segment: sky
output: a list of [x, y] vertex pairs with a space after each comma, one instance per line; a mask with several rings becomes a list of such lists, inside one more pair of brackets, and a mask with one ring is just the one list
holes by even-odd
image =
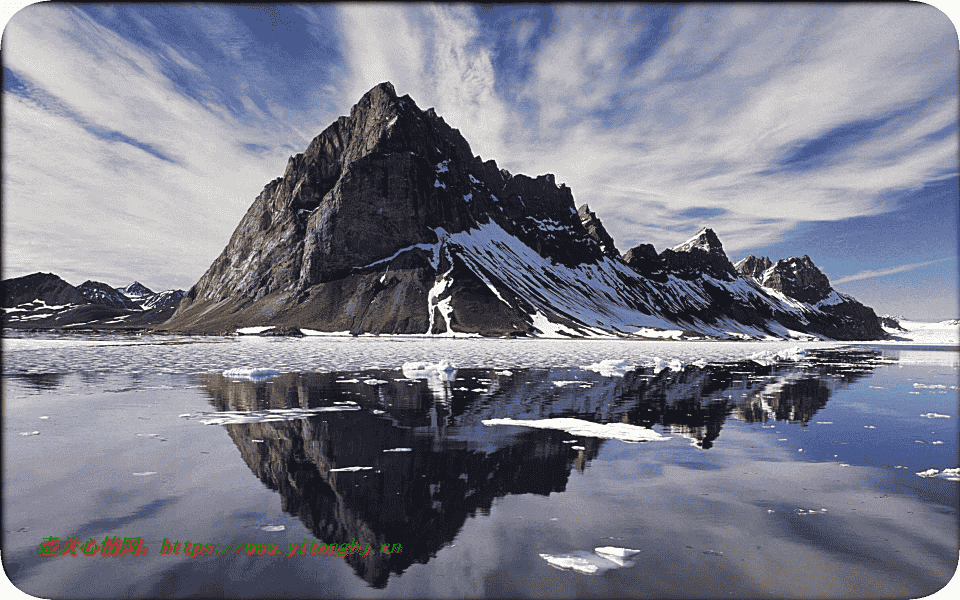
[[659, 251], [682, 243], [704, 226], [713, 228], [733, 262], [753, 253], [776, 259], [808, 255], [837, 288], [882, 313], [929, 321], [959, 317], [958, 38], [948, 1], [940, 8], [920, 3], [624, 5], [320, 4], [316, 5], [132, 4], [33, 4], [12, 15], [3, 32], [2, 241], [4, 279], [40, 271], [56, 273], [75, 286], [90, 278], [120, 287], [137, 279], [154, 290], [192, 287], [223, 249], [242, 216], [267, 182], [282, 175], [286, 162], [375, 85], [386, 80], [462, 132], [475, 154], [517, 174], [553, 174], [598, 215], [621, 251], [649, 242]]

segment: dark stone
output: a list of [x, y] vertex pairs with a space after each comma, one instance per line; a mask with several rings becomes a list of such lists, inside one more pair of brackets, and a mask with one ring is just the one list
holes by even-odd
[[705, 274], [717, 279], [731, 281], [739, 276], [727, 257], [718, 238], [711, 228], [703, 228], [691, 239], [671, 249], [665, 249], [659, 256], [667, 271], [683, 279], [695, 279]]
[[612, 257], [618, 257], [620, 254], [616, 247], [613, 239], [605, 229], [600, 220], [594, 212], [590, 211], [588, 205], [584, 204], [579, 208], [578, 213], [581, 222], [590, 237], [597, 241], [600, 246], [602, 252], [606, 255]]
[[261, 332], [257, 335], [264, 337], [304, 337], [303, 333], [298, 327], [284, 326], [278, 326]]
[[2, 289], [2, 307], [10, 308], [36, 300], [40, 300], [49, 305], [85, 304], [89, 301], [79, 290], [56, 275], [51, 273], [36, 273], [26, 276], [4, 280], [0, 285]]
[[761, 284], [765, 287], [774, 289], [790, 297], [806, 303], [816, 303], [826, 298], [833, 291], [826, 276], [815, 266], [809, 257], [805, 255], [801, 258], [794, 257], [778, 260], [772, 267], [772, 271], [765, 273]]
[[736, 263], [735, 268], [740, 274], [762, 284], [763, 277], [763, 273], [773, 265], [768, 257], [758, 257], [751, 255]]

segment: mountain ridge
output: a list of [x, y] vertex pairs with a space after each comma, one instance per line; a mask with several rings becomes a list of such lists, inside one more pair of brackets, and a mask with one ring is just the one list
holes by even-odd
[[884, 335], [872, 310], [831, 289], [825, 296], [817, 282], [825, 278], [808, 259], [785, 259], [803, 269], [804, 279], [795, 281], [786, 266], [774, 271], [770, 281], [745, 276], [729, 261], [715, 232], [704, 227], [691, 239], [657, 254], [651, 245], [641, 245], [620, 256], [599, 218], [585, 204], [577, 210], [571, 190], [550, 174], [529, 177], [499, 169], [494, 161], [474, 156], [466, 139], [432, 110], [421, 111], [409, 96], [400, 97], [387, 81], [369, 90], [351, 110], [320, 133], [302, 153], [291, 157], [282, 176], [268, 183], [242, 218], [226, 247], [159, 330], [208, 333], [231, 332], [241, 327], [274, 325], [359, 334], [637, 336], [680, 330], [684, 337], [876, 339]]

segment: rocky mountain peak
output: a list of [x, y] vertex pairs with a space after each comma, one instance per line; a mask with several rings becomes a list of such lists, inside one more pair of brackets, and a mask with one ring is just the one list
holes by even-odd
[[731, 281], [739, 276], [727, 257], [719, 239], [713, 230], [709, 228], [702, 228], [697, 234], [681, 244], [669, 249], [665, 249], [659, 256], [667, 268], [683, 278], [697, 277], [701, 274], [706, 274], [717, 279]]
[[129, 297], [135, 297], [139, 298], [153, 295], [154, 292], [139, 282], [135, 281], [124, 288], [118, 288], [118, 291]]
[[688, 252], [694, 248], [698, 248], [712, 254], [722, 254], [726, 258], [721, 242], [713, 230], [705, 227], [700, 229], [696, 235], [679, 245], [672, 248], [674, 252]]
[[578, 210], [578, 216], [582, 225], [590, 236], [600, 244], [600, 247], [604, 254], [611, 257], [616, 257], [620, 255], [619, 251], [616, 248], [613, 239], [605, 229], [596, 214], [590, 210], [588, 204], [583, 204]]
[[801, 258], [793, 257], [779, 260], [763, 272], [761, 284], [766, 287], [776, 290], [792, 298], [808, 303], [816, 303], [826, 298], [833, 290], [827, 277], [817, 268], [809, 257], [805, 255]]
[[759, 283], [762, 283], [763, 277], [763, 273], [773, 265], [768, 257], [757, 257], [753, 255], [752, 254], [734, 264], [735, 269], [742, 275], [754, 280]]

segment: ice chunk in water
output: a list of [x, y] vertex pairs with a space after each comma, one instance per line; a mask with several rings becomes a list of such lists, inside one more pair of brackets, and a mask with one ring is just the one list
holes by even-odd
[[935, 477], [940, 471], [932, 468], [925, 471], [917, 472], [916, 475], [920, 477], [925, 478]]
[[372, 470], [374, 467], [366, 466], [352, 466], [350, 467], [346, 467], [330, 469], [330, 472], [355, 472], [365, 470]]
[[651, 429], [623, 423], [616, 423], [600, 424], [573, 418], [555, 418], [535, 420], [519, 420], [508, 418], [490, 419], [480, 421], [486, 426], [499, 425], [508, 425], [561, 430], [576, 436], [609, 439], [616, 439], [627, 442], [661, 441], [670, 439]]
[[538, 555], [555, 568], [574, 571], [590, 575], [599, 574], [612, 569], [633, 566], [637, 563], [627, 558], [641, 551], [622, 548], [609, 547], [595, 548], [595, 553], [590, 553], [586, 551], [576, 551], [568, 554], [552, 555], [542, 553]]
[[222, 376], [229, 378], [243, 378], [257, 380], [262, 380], [280, 375], [280, 372], [272, 369], [244, 367], [242, 368], [236, 368], [223, 371]]
[[605, 359], [597, 363], [581, 366], [582, 369], [596, 372], [603, 376], [623, 377], [625, 373], [636, 369], [635, 365], [628, 364], [625, 360]]
[[950, 418], [950, 416], [949, 415], [941, 414], [933, 412], [930, 412], [919, 415], [922, 417], [929, 418]]
[[277, 532], [285, 530], [285, 526], [281, 525], [270, 525], [262, 527], [261, 526], [261, 530], [267, 532]]
[[438, 379], [441, 381], [453, 381], [456, 377], [457, 368], [452, 362], [445, 360], [441, 360], [435, 364], [424, 362], [408, 362], [403, 364], [401, 369], [405, 377], [412, 379]]

